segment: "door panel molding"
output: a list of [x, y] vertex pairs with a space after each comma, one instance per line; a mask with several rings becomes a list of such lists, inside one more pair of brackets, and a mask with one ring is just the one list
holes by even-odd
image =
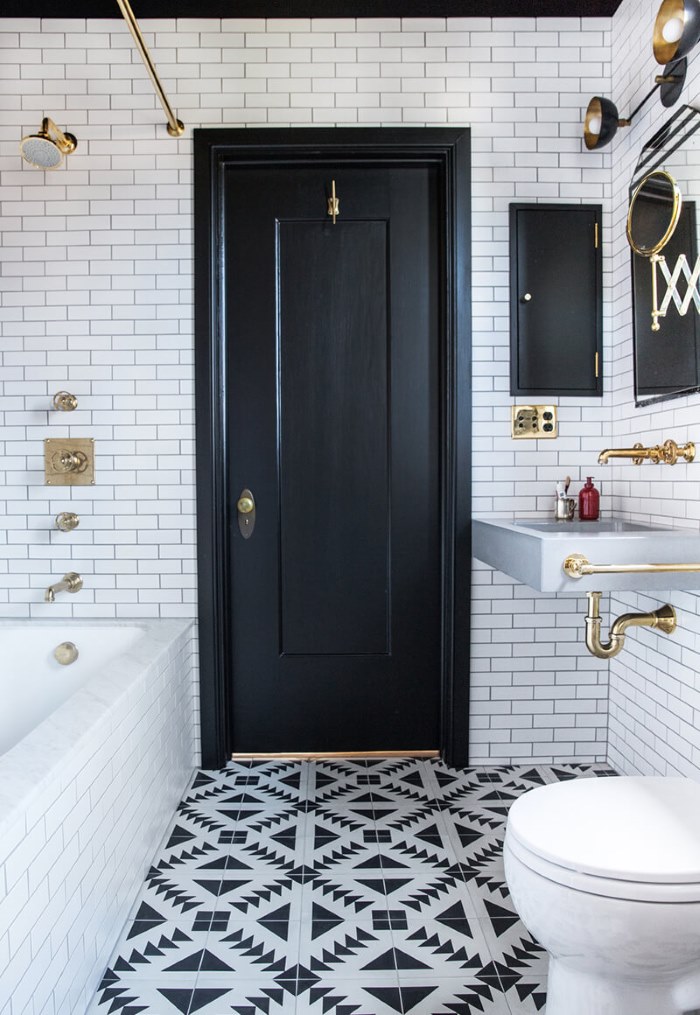
[[442, 407], [441, 431], [442, 577], [441, 753], [451, 765], [465, 765], [468, 761], [471, 522], [470, 163], [469, 129], [461, 128], [338, 128], [222, 129], [195, 130], [195, 334], [199, 595], [200, 692], [203, 765], [218, 768], [231, 756], [229, 650], [231, 605], [226, 571], [233, 525], [237, 525], [236, 505], [227, 503], [229, 479], [225, 399], [227, 379], [221, 292], [224, 253], [223, 176], [226, 165], [264, 166], [273, 163], [384, 166], [432, 165], [438, 167], [443, 210], [441, 252], [445, 291], [440, 356]]

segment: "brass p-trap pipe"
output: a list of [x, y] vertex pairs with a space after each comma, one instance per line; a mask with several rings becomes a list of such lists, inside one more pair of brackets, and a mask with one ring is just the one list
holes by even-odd
[[586, 620], [586, 646], [589, 652], [598, 658], [608, 659], [617, 655], [623, 648], [626, 632], [630, 627], [643, 626], [657, 629], [666, 634], [671, 634], [676, 630], [677, 620], [674, 608], [667, 603], [657, 610], [644, 613], [631, 613], [623, 614], [614, 621], [610, 628], [609, 641], [602, 643], [601, 634], [600, 601], [602, 592], [587, 592], [589, 605]]

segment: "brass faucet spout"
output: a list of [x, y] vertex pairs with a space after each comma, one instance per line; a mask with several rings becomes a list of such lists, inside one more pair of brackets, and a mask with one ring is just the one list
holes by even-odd
[[606, 449], [599, 454], [598, 464], [607, 464], [612, 458], [631, 459], [634, 465], [641, 465], [645, 460], [649, 460], [655, 464], [661, 463], [675, 465], [679, 458], [683, 458], [687, 462], [693, 462], [695, 455], [695, 444], [691, 442], [679, 447], [674, 440], [669, 439], [662, 444], [646, 448], [640, 443], [635, 444], [632, 448], [612, 449]]
[[70, 572], [65, 575], [63, 580], [47, 587], [44, 597], [46, 603], [51, 603], [55, 602], [55, 597], [57, 593], [66, 591], [70, 593], [76, 593], [82, 589], [83, 585], [83, 580], [81, 576], [74, 572]]

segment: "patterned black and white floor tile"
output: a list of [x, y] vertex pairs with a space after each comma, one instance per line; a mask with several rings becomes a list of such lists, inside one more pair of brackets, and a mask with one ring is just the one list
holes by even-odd
[[524, 928], [511, 906], [503, 872], [502, 845], [509, 805], [521, 794], [548, 782], [615, 774], [605, 765], [499, 766], [454, 770], [438, 761], [395, 760], [231, 763], [222, 771], [197, 773], [176, 814], [90, 1008], [89, 1015], [314, 1015], [534, 1015], [545, 1012], [547, 963], [545, 953]]

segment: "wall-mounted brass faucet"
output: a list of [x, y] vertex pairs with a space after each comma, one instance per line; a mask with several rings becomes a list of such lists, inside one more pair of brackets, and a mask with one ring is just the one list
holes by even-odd
[[695, 444], [691, 442], [679, 447], [673, 439], [664, 442], [664, 444], [646, 448], [640, 443], [635, 444], [632, 448], [614, 449], [607, 449], [601, 452], [598, 459], [599, 464], [607, 464], [610, 459], [631, 459], [633, 464], [640, 465], [647, 459], [655, 464], [661, 463], [675, 465], [679, 457], [684, 458], [686, 462], [693, 462], [695, 455]]
[[56, 593], [65, 591], [71, 593], [77, 593], [83, 588], [83, 580], [81, 576], [73, 571], [65, 574], [63, 580], [48, 587], [45, 592], [45, 601], [48, 603], [54, 603]]
[[646, 613], [630, 613], [622, 615], [615, 620], [610, 629], [609, 642], [601, 642], [600, 592], [587, 592], [589, 605], [586, 620], [586, 645], [590, 653], [599, 658], [608, 659], [614, 657], [622, 650], [627, 629], [636, 626], [645, 626], [657, 629], [667, 634], [672, 634], [678, 625], [674, 608], [667, 604], [654, 611]]

